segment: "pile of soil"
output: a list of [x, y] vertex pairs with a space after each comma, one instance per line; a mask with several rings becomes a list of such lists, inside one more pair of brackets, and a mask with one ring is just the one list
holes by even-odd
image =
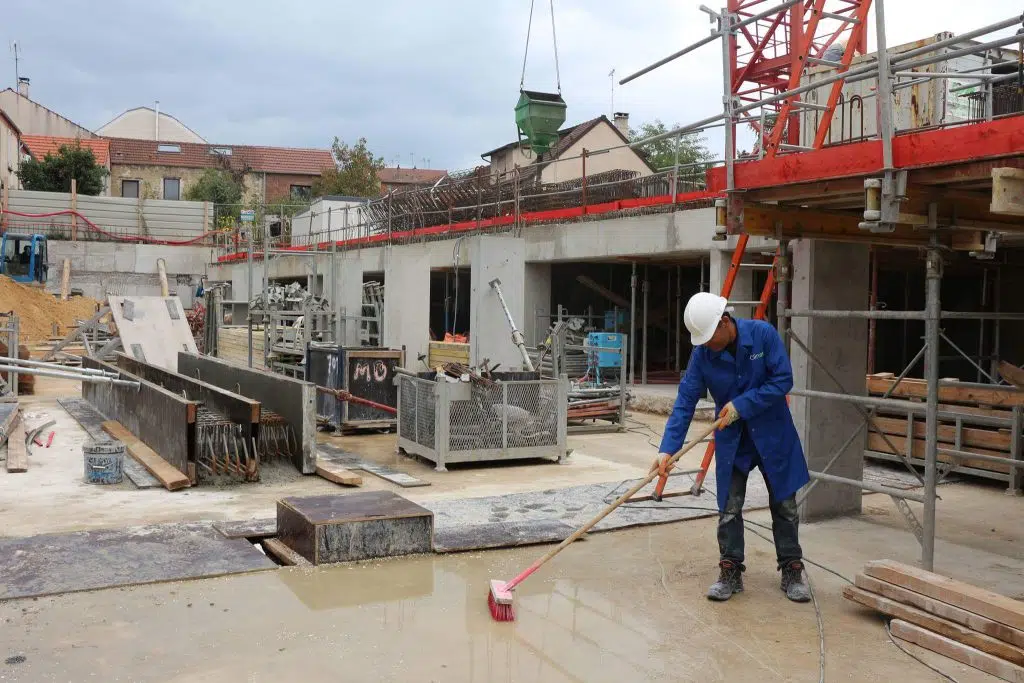
[[53, 333], [53, 322], [58, 325], [57, 336], [64, 337], [79, 320], [87, 320], [93, 316], [98, 309], [99, 302], [92, 298], [81, 296], [71, 298], [66, 302], [40, 288], [28, 286], [18, 283], [5, 276], [0, 276], [0, 312], [12, 311], [19, 316], [19, 344], [29, 344], [47, 341]]

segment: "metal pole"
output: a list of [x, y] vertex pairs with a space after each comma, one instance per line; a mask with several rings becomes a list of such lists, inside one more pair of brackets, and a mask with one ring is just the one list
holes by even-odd
[[780, 240], [779, 249], [776, 259], [777, 269], [776, 279], [777, 283], [777, 327], [784, 344], [788, 345], [788, 333], [790, 321], [786, 314], [790, 304], [791, 264], [789, 253], [789, 240]]
[[645, 265], [643, 288], [643, 328], [642, 332], [643, 338], [643, 342], [641, 369], [641, 383], [646, 386], [647, 382], [648, 348], [648, 329], [649, 293], [648, 266]]
[[[988, 272], [988, 268], [982, 266], [982, 276], [980, 298], [980, 308], [984, 311], [987, 306]], [[984, 362], [985, 350], [984, 345], [986, 320], [979, 320], [978, 361], [979, 365]], [[982, 376], [983, 370], [978, 366], [976, 380], [979, 384], [982, 380]]]
[[[871, 273], [871, 277], [869, 303], [869, 309], [873, 311], [877, 309], [878, 289], [878, 252], [874, 247], [870, 247]], [[875, 374], [876, 352], [877, 320], [871, 319], [868, 325], [868, 342], [867, 375]]]
[[811, 471], [809, 474], [812, 480], [818, 480], [858, 487], [864, 490], [885, 494], [903, 499], [926, 503], [925, 496], [907, 491], [902, 489], [895, 489], [876, 484], [869, 482], [851, 479], [828, 474]]
[[942, 259], [936, 230], [938, 206], [932, 202], [928, 208], [929, 226], [932, 230], [927, 258], [926, 287], [926, 300], [925, 305], [927, 314], [925, 340], [927, 345], [925, 369], [925, 379], [927, 383], [926, 420], [924, 512], [924, 536], [922, 546], [922, 568], [932, 572], [934, 564], [935, 538], [937, 442], [939, 389], [939, 359], [940, 294], [942, 271]]
[[253, 368], [253, 338], [252, 315], [251, 307], [254, 300], [253, 248], [252, 229], [250, 226], [248, 233], [247, 260], [248, 292], [249, 303], [247, 307], [247, 331], [248, 353], [248, 367]]
[[337, 345], [341, 345], [345, 342], [342, 338], [342, 313], [340, 303], [340, 298], [338, 289], [337, 252], [337, 241], [332, 239], [331, 242], [330, 268], [331, 278], [331, 308], [334, 313], [334, 340]]
[[[666, 368], [672, 368], [672, 336], [671, 325], [666, 325]], [[666, 311], [671, 311], [672, 295], [672, 267], [666, 268], [667, 278], [667, 288]]]
[[[637, 266], [634, 261], [632, 265], [631, 284], [630, 317], [630, 339], [637, 340], [636, 329], [636, 300], [637, 278]], [[636, 344], [632, 343], [629, 350], [630, 355], [629, 368], [629, 384], [635, 385]]]
[[88, 382], [108, 384], [131, 387], [136, 389], [140, 387], [140, 382], [117, 379], [105, 376], [88, 375], [67, 371], [47, 370], [39, 368], [15, 366], [0, 365], [0, 372], [5, 372], [17, 375], [29, 375], [51, 377], [76, 380]]
[[0, 362], [7, 365], [23, 366], [33, 368], [54, 369], [65, 372], [72, 372], [76, 374], [102, 376], [117, 378], [119, 374], [98, 369], [82, 368], [76, 368], [73, 370], [69, 370], [62, 368], [54, 368], [54, 364], [49, 362], [35, 361], [11, 357], [5, 358], [0, 357]]
[[681, 139], [681, 135], [676, 136], [674, 155], [674, 169], [671, 184], [672, 204], [677, 204], [678, 184], [679, 159]]
[[874, 8], [876, 20], [877, 44], [877, 63], [878, 79], [877, 88], [879, 107], [879, 135], [882, 141], [883, 151], [883, 170], [889, 170], [893, 168], [892, 140], [893, 134], [892, 107], [892, 85], [890, 64], [886, 41], [884, 7], [884, 0], [874, 0]]
[[[675, 360], [675, 371], [678, 373], [682, 371], [681, 360], [682, 334], [682, 271], [681, 266], [677, 266], [676, 291], [676, 323], [675, 327], [676, 337]], [[703, 258], [701, 261], [701, 273], [703, 273]]]
[[732, 42], [733, 30], [731, 26], [734, 16], [724, 12], [720, 17], [720, 29], [722, 33], [723, 104], [723, 112], [725, 124], [725, 157], [727, 202], [731, 198], [729, 194], [735, 187], [734, 165], [735, 159], [735, 136], [734, 117], [732, 97]]

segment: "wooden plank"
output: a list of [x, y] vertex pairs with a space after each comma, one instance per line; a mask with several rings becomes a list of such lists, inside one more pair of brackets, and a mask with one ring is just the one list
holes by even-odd
[[316, 468], [316, 474], [323, 478], [338, 484], [349, 486], [361, 486], [363, 482], [362, 476], [327, 460], [318, 460]]
[[1016, 629], [971, 612], [899, 586], [858, 573], [855, 578], [855, 584], [858, 588], [903, 604], [911, 606], [964, 626], [978, 632], [1013, 645], [1019, 648], [1024, 648], [1024, 631]]
[[999, 365], [999, 372], [1001, 376], [1019, 388], [1024, 388], [1024, 369], [1002, 360]]
[[189, 487], [190, 483], [187, 476], [169, 463], [130, 432], [117, 421], [106, 421], [102, 426], [105, 432], [123, 443], [128, 453], [148, 470], [169, 492]]
[[9, 435], [6, 468], [9, 473], [23, 473], [27, 471], [28, 467], [28, 455], [24, 423], [19, 414], [12, 426]]
[[66, 301], [68, 300], [70, 293], [71, 259], [65, 258], [63, 261], [63, 266], [61, 283], [60, 296], [61, 300]]
[[945, 656], [1006, 681], [1014, 683], [1024, 683], [1024, 668], [938, 634], [905, 621], [896, 619], [891, 622], [890, 627], [892, 636]]
[[886, 615], [912, 623], [949, 638], [1019, 665], [1024, 665], [1024, 650], [987, 635], [983, 634], [920, 609], [906, 605], [852, 586], [846, 586], [843, 590], [844, 597]]
[[[946, 383], [939, 386], [939, 400], [948, 403], [962, 403], [998, 407], [1011, 407], [1024, 404], [1024, 390], [1009, 387], [999, 388], [988, 388], [976, 386], [958, 386], [952, 383]], [[927, 384], [924, 380], [905, 379], [893, 388], [891, 397], [927, 399]], [[866, 381], [868, 394], [884, 394], [895, 384], [894, 380], [868, 376]]]
[[991, 172], [992, 182], [992, 191], [990, 209], [992, 213], [1011, 216], [1024, 216], [1024, 169], [1014, 168], [993, 168]]
[[312, 565], [306, 558], [290, 548], [277, 538], [267, 538], [260, 541], [267, 553], [275, 558], [282, 564], [286, 566], [300, 566], [307, 567]]
[[[952, 463], [962, 466], [1008, 474], [1011, 466], [1007, 463], [997, 463], [969, 458], [959, 458], [938, 452], [937, 457], [938, 461]], [[867, 440], [867, 449], [880, 452], [893, 454], [893, 450], [882, 436], [875, 433], [870, 433]], [[895, 455], [906, 455], [906, 438], [889, 434], [888, 439], [898, 451]], [[914, 438], [912, 445], [912, 457], [919, 458], [925, 458], [925, 440]], [[998, 457], [1007, 457], [1007, 453], [971, 447], [962, 447], [963, 451]]]
[[[991, 429], [963, 427], [962, 432], [962, 445], [982, 447], [1009, 453], [1011, 438], [1010, 434]], [[874, 422], [884, 433], [900, 436], [906, 436], [907, 428], [907, 419], [884, 417], [875, 417]], [[943, 443], [951, 444], [955, 443], [956, 426], [941, 423], [938, 428], [938, 440]], [[926, 426], [924, 418], [915, 418], [913, 434], [915, 438], [924, 438], [926, 434]]]
[[979, 587], [908, 565], [890, 560], [876, 560], [866, 564], [864, 571], [868, 576], [892, 583], [986, 617], [1017, 629], [1024, 629], [1024, 603]]
[[0, 405], [0, 415], [3, 415], [0, 419], [0, 446], [7, 442], [10, 431], [19, 418], [20, 404], [16, 401]]

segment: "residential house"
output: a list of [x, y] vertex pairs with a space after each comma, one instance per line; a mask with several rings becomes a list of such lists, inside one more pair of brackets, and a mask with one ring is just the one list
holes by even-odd
[[390, 192], [429, 186], [433, 185], [439, 180], [447, 176], [447, 172], [442, 170], [393, 167], [379, 170], [377, 174], [380, 181], [382, 194], [386, 194]]
[[149, 140], [157, 140], [163, 142], [172, 142], [205, 144], [206, 140], [179, 120], [168, 114], [149, 107], [137, 107], [125, 111], [98, 129], [97, 134], [104, 137]]
[[18, 189], [21, 185], [17, 174], [24, 148], [20, 129], [4, 111], [0, 108], [0, 189]]
[[[36, 160], [43, 160], [46, 156], [51, 154], [56, 155], [62, 146], [78, 146], [92, 151], [98, 165], [110, 170], [110, 162], [109, 141], [102, 138], [72, 138], [35, 135], [23, 135], [22, 140], [25, 148], [29, 156]], [[104, 195], [109, 195], [109, 176], [105, 183]]]
[[[523, 177], [532, 177], [540, 183], [554, 183], [572, 180], [583, 177], [584, 168], [582, 154], [584, 149], [594, 151], [603, 150], [628, 143], [628, 113], [615, 113], [613, 122], [603, 115], [576, 125], [560, 129], [558, 142], [546, 153], [539, 157], [532, 152], [526, 139], [509, 143], [481, 155], [490, 165], [492, 176], [501, 179], [508, 178], [517, 167]], [[586, 174], [590, 175], [614, 170], [633, 171], [640, 177], [650, 175], [656, 172], [643, 155], [632, 148], [622, 147], [588, 157], [586, 161]]]
[[314, 182], [325, 168], [333, 167], [334, 161], [330, 150], [233, 145], [222, 145], [110, 138], [111, 192], [114, 196], [181, 199], [189, 186], [208, 168], [227, 170], [241, 177], [245, 188], [245, 199], [272, 202], [295, 196], [310, 197]]
[[38, 135], [85, 139], [98, 137], [91, 131], [73, 122], [29, 98], [29, 79], [22, 77], [16, 90], [10, 88], [0, 91], [0, 107], [20, 130], [22, 135]]

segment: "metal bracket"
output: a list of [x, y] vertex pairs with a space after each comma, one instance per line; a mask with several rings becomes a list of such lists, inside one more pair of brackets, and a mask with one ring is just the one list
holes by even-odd
[[895, 231], [895, 227], [899, 220], [901, 202], [906, 199], [908, 173], [904, 170], [895, 171], [887, 170], [881, 179], [871, 178], [865, 180], [865, 202], [864, 221], [858, 224], [860, 229], [876, 233], [891, 233]]
[[891, 496], [896, 508], [901, 512], [912, 532], [922, 546], [924, 542], [924, 533], [923, 528], [908, 504], [904, 499], [895, 496]]

